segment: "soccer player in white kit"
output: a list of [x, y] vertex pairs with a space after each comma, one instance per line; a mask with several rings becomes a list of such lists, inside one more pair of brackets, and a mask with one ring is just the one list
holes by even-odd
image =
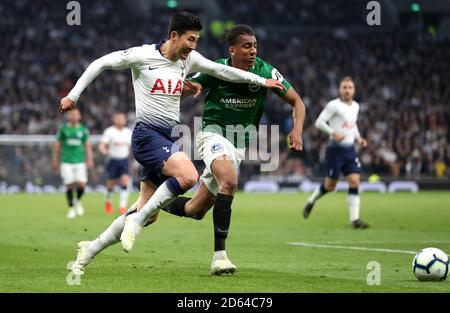
[[130, 177], [129, 174], [129, 160], [132, 132], [130, 128], [126, 127], [127, 120], [124, 113], [115, 113], [113, 119], [114, 124], [105, 130], [99, 144], [99, 150], [107, 159], [106, 169], [108, 178], [106, 182], [107, 190], [105, 205], [105, 213], [110, 214], [113, 212], [113, 208], [111, 200], [113, 189], [118, 179], [121, 190], [119, 196], [119, 213], [122, 214], [126, 213], [127, 204], [129, 193], [128, 186]]
[[199, 17], [187, 12], [177, 12], [171, 18], [167, 39], [157, 44], [145, 45], [111, 53], [92, 62], [67, 96], [61, 100], [60, 110], [64, 112], [74, 107], [81, 93], [96, 76], [106, 69], [131, 69], [135, 94], [136, 122], [132, 137], [132, 148], [133, 156], [142, 166], [139, 203], [136, 211], [132, 210], [119, 217], [94, 241], [79, 242], [77, 259], [71, 268], [75, 274], [82, 274], [86, 265], [101, 251], [107, 247], [120, 241], [124, 250], [128, 252], [132, 249], [136, 237], [152, 216], [156, 216], [161, 208], [165, 206], [175, 198], [194, 186], [198, 179], [198, 174], [192, 162], [184, 152], [176, 151], [175, 140], [172, 136], [172, 129], [179, 124], [179, 109], [184, 80], [189, 73], [202, 72], [230, 82], [253, 83], [261, 87], [283, 89], [282, 84], [276, 80], [264, 78], [252, 73], [216, 63], [205, 58], [195, 50], [202, 27]]
[[355, 87], [352, 77], [346, 76], [341, 80], [339, 92], [340, 97], [329, 102], [316, 120], [315, 126], [322, 131], [328, 134], [330, 138], [326, 153], [326, 163], [327, 175], [324, 183], [313, 192], [304, 208], [303, 213], [304, 218], [308, 217], [312, 210], [316, 201], [325, 194], [335, 189], [341, 172], [345, 175], [349, 185], [348, 194], [348, 205], [350, 221], [353, 227], [363, 229], [370, 226], [360, 219], [360, 200], [359, 191], [361, 164], [356, 154], [354, 147], [355, 141], [363, 147], [367, 147], [367, 141], [361, 137], [357, 125], [357, 118], [359, 110], [359, 104], [353, 100], [355, 93]]

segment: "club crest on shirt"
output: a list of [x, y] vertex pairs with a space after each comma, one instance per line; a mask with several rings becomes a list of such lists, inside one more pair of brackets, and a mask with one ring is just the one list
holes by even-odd
[[83, 135], [84, 134], [80, 131], [77, 131], [76, 136], [76, 137], [81, 138]]
[[249, 89], [251, 92], [255, 92], [259, 91], [260, 87], [260, 86], [254, 83], [252, 83], [248, 85]]
[[213, 144], [211, 147], [211, 151], [212, 153], [216, 153], [222, 151], [224, 149], [222, 145], [223, 144], [217, 143]]

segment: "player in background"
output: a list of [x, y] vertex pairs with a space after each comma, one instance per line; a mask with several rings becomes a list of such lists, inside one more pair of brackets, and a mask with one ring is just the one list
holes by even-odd
[[359, 228], [363, 229], [370, 226], [360, 219], [360, 199], [359, 192], [361, 165], [354, 148], [355, 141], [363, 147], [367, 147], [367, 140], [361, 137], [357, 125], [357, 120], [359, 109], [359, 104], [353, 100], [355, 93], [355, 87], [353, 79], [347, 75], [341, 80], [339, 92], [340, 97], [330, 101], [326, 106], [317, 119], [315, 125], [317, 128], [329, 135], [329, 143], [326, 150], [326, 175], [325, 182], [318, 187], [309, 198], [304, 208], [303, 213], [304, 218], [308, 217], [317, 200], [327, 193], [333, 191], [336, 187], [341, 172], [345, 175], [349, 185], [348, 194], [348, 205], [350, 222], [354, 228]]
[[[249, 143], [256, 134], [247, 132], [248, 127], [258, 128], [261, 119], [268, 90], [251, 84], [230, 83], [206, 74], [197, 73], [185, 87], [183, 98], [194, 93], [198, 94], [202, 89], [209, 89], [205, 99], [201, 128], [196, 140], [196, 147], [206, 166], [199, 187], [192, 198], [184, 197], [179, 197], [162, 209], [172, 214], [197, 219], [202, 219], [209, 209], [213, 206], [214, 242], [214, 252], [211, 265], [211, 274], [218, 275], [225, 273], [234, 273], [237, 268], [227, 256], [226, 245], [231, 219], [231, 208], [238, 185], [238, 169]], [[237, 25], [223, 35], [223, 40], [228, 44], [230, 57], [217, 60], [216, 62], [231, 67], [239, 68], [259, 75], [263, 77], [277, 79], [282, 83], [285, 89], [281, 91], [274, 90], [275, 94], [293, 107], [293, 127], [289, 135], [290, 147], [294, 152], [303, 150], [302, 133], [305, 112], [305, 107], [299, 95], [288, 81], [284, 79], [277, 69], [257, 56], [257, 41], [253, 31], [248, 25]], [[226, 133], [230, 126], [239, 130], [235, 133]]]
[[[93, 167], [93, 158], [92, 147], [89, 141], [89, 133], [87, 128], [80, 123], [81, 115], [79, 110], [75, 109], [68, 113], [68, 122], [59, 127], [53, 149], [52, 167], [56, 170], [59, 168], [64, 185], [66, 185], [66, 195], [69, 208], [67, 214], [67, 218], [72, 219], [78, 215], [80, 216], [84, 214], [84, 209], [81, 203], [81, 199], [83, 195], [85, 186], [87, 182], [87, 170], [86, 165], [89, 168]], [[76, 200], [74, 200], [74, 190], [76, 190]]]
[[67, 96], [61, 100], [60, 110], [64, 112], [73, 108], [82, 92], [104, 69], [131, 69], [135, 97], [136, 115], [136, 125], [133, 130], [132, 141], [132, 152], [134, 157], [142, 166], [139, 201], [137, 211], [133, 210], [119, 217], [94, 241], [79, 242], [77, 259], [71, 268], [75, 274], [82, 274], [86, 265], [101, 251], [107, 247], [120, 241], [124, 250], [128, 252], [132, 249], [135, 239], [152, 216], [156, 216], [161, 208], [165, 206], [176, 197], [193, 187], [197, 181], [199, 175], [186, 153], [179, 151], [172, 151], [172, 146], [176, 139], [172, 137], [172, 129], [180, 123], [179, 115], [180, 103], [184, 80], [189, 73], [203, 72], [232, 82], [252, 83], [256, 86], [283, 89], [281, 83], [272, 79], [267, 79], [245, 71], [219, 64], [205, 58], [195, 50], [203, 26], [197, 16], [187, 12], [177, 12], [171, 17], [167, 39], [157, 44], [145, 45], [111, 53], [98, 59], [91, 63]]
[[107, 157], [107, 166], [106, 166], [108, 178], [106, 182], [107, 190], [105, 205], [105, 212], [110, 215], [113, 211], [111, 199], [114, 187], [118, 181], [121, 188], [119, 198], [119, 213], [124, 214], [127, 210], [127, 204], [129, 195], [128, 186], [130, 177], [129, 174], [129, 164], [128, 159], [130, 152], [132, 130], [126, 126], [127, 121], [124, 113], [115, 113], [113, 119], [114, 125], [107, 128], [104, 132], [99, 145], [99, 149], [102, 154]]

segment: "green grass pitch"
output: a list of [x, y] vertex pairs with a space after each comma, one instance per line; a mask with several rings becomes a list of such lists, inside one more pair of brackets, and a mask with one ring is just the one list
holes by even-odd
[[[450, 192], [421, 192], [417, 194], [404, 193], [392, 194], [362, 193], [362, 217], [372, 225], [368, 230], [354, 230], [349, 227], [345, 193], [329, 194], [320, 200], [308, 220], [302, 218], [300, 213], [308, 195], [302, 193], [268, 194], [237, 194], [233, 207], [232, 221], [228, 244], [228, 255], [238, 267], [236, 274], [213, 277], [209, 275], [213, 243], [212, 213], [208, 213], [204, 220], [199, 221], [173, 216], [161, 211], [159, 220], [140, 235], [133, 251], [126, 255], [119, 244], [109, 248], [94, 259], [80, 280], [80, 285], [67, 285], [67, 263], [75, 258], [77, 241], [92, 240], [111, 223], [114, 216], [103, 214], [103, 196], [99, 194], [85, 194], [84, 201], [86, 214], [73, 220], [65, 219], [66, 207], [64, 195], [32, 195], [28, 194], [0, 195], [0, 227], [2, 235], [0, 242], [0, 292], [274, 292], [450, 292], [450, 282], [426, 283], [419, 282], [412, 273], [411, 264], [414, 255], [400, 252], [369, 250], [374, 248], [408, 251], [417, 251], [425, 247], [437, 247], [450, 254]], [[367, 264], [371, 261], [380, 262], [381, 285], [367, 285]], [[289, 245], [288, 242], [301, 242], [320, 246], [309, 247]], [[359, 247], [364, 250], [343, 249], [346, 247]]]

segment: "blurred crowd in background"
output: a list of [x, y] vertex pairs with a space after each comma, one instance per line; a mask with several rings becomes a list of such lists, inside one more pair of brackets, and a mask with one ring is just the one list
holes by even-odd
[[[423, 176], [446, 177], [450, 176], [450, 109], [450, 41], [437, 39], [431, 34], [418, 35], [400, 31], [386, 33], [352, 34], [344, 31], [314, 32], [290, 32], [288, 36], [271, 30], [263, 25], [295, 25], [300, 20], [309, 25], [323, 21], [328, 9], [338, 12], [328, 0], [321, 6], [312, 1], [301, 1], [302, 7], [296, 6], [297, 1], [273, 2], [251, 0], [238, 2], [228, 7], [226, 13], [236, 24], [246, 23], [254, 27], [258, 41], [258, 55], [276, 67], [300, 94], [306, 106], [307, 113], [303, 133], [304, 151], [300, 153], [288, 152], [285, 140], [292, 127], [292, 108], [274, 95], [268, 96], [261, 124], [280, 125], [280, 168], [266, 175], [324, 176], [323, 166], [327, 137], [314, 127], [314, 121], [327, 102], [338, 96], [339, 79], [350, 74], [356, 82], [356, 99], [361, 106], [358, 124], [361, 134], [369, 140], [369, 147], [358, 151], [366, 175], [417, 177]], [[90, 62], [107, 53], [146, 43], [156, 43], [165, 37], [171, 10], [159, 10], [148, 16], [143, 17], [135, 14], [131, 8], [116, 1], [108, 2], [99, 1], [79, 2], [90, 9], [83, 10], [82, 26], [67, 26], [66, 11], [49, 0], [41, 1], [38, 6], [23, 0], [15, 1], [7, 0], [0, 3], [0, 36], [2, 43], [0, 51], [0, 134], [54, 134], [63, 119], [58, 110], [60, 97], [65, 96]], [[134, 118], [134, 97], [130, 70], [103, 73], [85, 91], [79, 101], [83, 122], [89, 129], [91, 134], [101, 134], [111, 123], [112, 114], [117, 111], [126, 112], [131, 126]], [[43, 176], [38, 172], [50, 166], [49, 147], [0, 147], [1, 158], [11, 163], [0, 162], [0, 180], [16, 167], [31, 177]], [[213, 59], [228, 56], [227, 47], [210, 34], [207, 24], [198, 48], [204, 56]], [[203, 95], [195, 99], [189, 99], [182, 103], [181, 123], [193, 126], [193, 118], [202, 114]], [[353, 13], [355, 19], [361, 18], [358, 7], [350, 7], [326, 21], [328, 26], [346, 25]], [[241, 176], [257, 175], [255, 164], [243, 162]], [[102, 172], [103, 162], [99, 157], [95, 171]]]

